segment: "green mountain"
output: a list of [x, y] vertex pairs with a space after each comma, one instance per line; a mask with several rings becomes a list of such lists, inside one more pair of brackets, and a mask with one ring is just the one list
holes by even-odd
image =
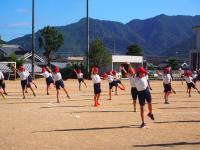
[[[127, 50], [125, 49], [131, 44], [139, 44], [143, 49], [145, 55], [169, 55], [176, 53], [178, 56], [177, 50], [181, 51], [185, 53], [190, 49], [195, 46], [194, 37], [195, 33], [192, 29], [193, 26], [199, 26], [200, 15], [196, 16], [168, 16], [163, 14], [158, 16], [151, 18], [143, 20], [135, 19], [125, 24], [119, 22], [109, 21], [94, 19], [90, 18], [90, 41], [96, 38], [100, 38], [105, 44], [109, 52], [119, 54], [125, 54]], [[57, 30], [61, 32], [64, 36], [65, 41], [63, 45], [58, 52], [63, 55], [84, 55], [86, 51], [86, 19], [82, 19], [77, 22], [69, 25], [56, 27]], [[26, 36], [14, 39], [8, 42], [14, 44], [20, 44], [25, 47], [26, 50], [31, 50], [31, 35], [26, 35]], [[38, 53], [42, 53], [43, 50], [38, 48], [38, 44], [37, 40], [39, 35], [39, 30], [36, 34], [36, 49]], [[181, 55], [181, 57], [188, 57], [185, 55]], [[183, 50], [183, 46], [185, 49]], [[187, 47], [184, 46], [187, 45]]]

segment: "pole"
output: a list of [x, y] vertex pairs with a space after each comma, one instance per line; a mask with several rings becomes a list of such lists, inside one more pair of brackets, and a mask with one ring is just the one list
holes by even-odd
[[34, 26], [34, 20], [35, 22], [34, 18], [35, 20], [34, 16], [35, 18], [34, 13], [34, 8], [35, 10], [34, 6], [35, 8], [34, 4], [35, 6], [34, 0], [32, 0], [32, 75], [33, 79], [35, 79], [34, 66], [35, 60], [34, 56], [35, 48], [35, 41]]
[[89, 39], [90, 41], [89, 36], [89, 0], [87, 0], [87, 11], [86, 9], [87, 13], [86, 11], [87, 17], [87, 24], [86, 22], [87, 26], [86, 28], [88, 29], [86, 29], [87, 33], [87, 68], [88, 74], [90, 72], [90, 68], [89, 59], [89, 41], [90, 43]]

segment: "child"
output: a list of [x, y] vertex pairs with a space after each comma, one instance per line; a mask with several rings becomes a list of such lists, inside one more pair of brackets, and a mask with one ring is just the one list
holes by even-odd
[[191, 73], [188, 69], [185, 74], [185, 77], [184, 78], [187, 84], [187, 88], [189, 89], [188, 94], [189, 92], [189, 97], [191, 97], [191, 87], [197, 90], [197, 91], [200, 95], [200, 92], [196, 87], [193, 81], [193, 78], [191, 77]]
[[117, 88], [119, 84], [121, 85], [123, 90], [125, 90], [125, 88], [121, 81], [120, 75], [119, 77], [118, 74], [115, 70], [113, 71], [112, 71], [111, 75], [113, 75], [115, 84], [115, 95], [119, 95], [117, 93]]
[[[25, 70], [26, 75], [27, 73], [28, 79], [27, 79], [30, 85], [31, 83], [34, 84], [34, 85], [37, 90], [37, 86], [33, 81], [33, 79], [31, 75], [28, 70]], [[26, 89], [25, 93], [28, 93], [27, 89], [27, 85], [26, 87]]]
[[[47, 71], [45, 67], [43, 67], [42, 70], [42, 74], [45, 79], [46, 79], [46, 83], [47, 87], [46, 89], [47, 91], [47, 95], [49, 95], [49, 89], [52, 83], [54, 86], [54, 82], [52, 77], [48, 71]], [[51, 72], [52, 72], [48, 66], [47, 69]]]
[[115, 85], [116, 88], [116, 86], [120, 88], [122, 90], [124, 90], [124, 88], [120, 86], [120, 85], [115, 82], [114, 81], [114, 77], [110, 74], [111, 75], [107, 75], [105, 72], [103, 75], [103, 78], [108, 80], [109, 84], [109, 99], [107, 100], [112, 100], [111, 96], [112, 90], [112, 89]]
[[6, 99], [7, 92], [6, 94], [5, 90], [5, 87], [4, 76], [2, 72], [0, 70], [0, 93], [4, 100], [5, 99]]
[[128, 63], [129, 67], [128, 65], [128, 73], [124, 68], [123, 66], [122, 70], [126, 73], [124, 74], [127, 74], [127, 76], [130, 82], [131, 88], [131, 93], [133, 101], [134, 112], [136, 112], [136, 101], [138, 96], [138, 92], [136, 87], [134, 79], [135, 77], [135, 71], [132, 67], [130, 63]]
[[31, 85], [28, 81], [28, 76], [26, 72], [25, 71], [24, 67], [22, 66], [19, 67], [19, 70], [17, 69], [13, 66], [12, 65], [13, 69], [17, 70], [16, 71], [20, 77], [21, 81], [21, 85], [22, 89], [23, 99], [25, 99], [25, 91], [26, 87], [30, 88], [33, 93], [34, 96], [36, 96], [36, 95], [34, 91], [31, 86]]
[[77, 72], [74, 68], [74, 72], [76, 73], [78, 79], [79, 85], [79, 92], [81, 89], [81, 83], [82, 81], [87, 89], [87, 87], [86, 83], [85, 83], [83, 78], [83, 74], [80, 69], [77, 69]]
[[180, 66], [179, 71], [179, 76], [181, 80], [182, 85], [183, 85], [184, 75], [184, 69], [183, 71], [182, 66]]
[[54, 76], [55, 84], [57, 92], [57, 103], [59, 103], [59, 91], [60, 87], [63, 89], [66, 94], [69, 100], [70, 98], [70, 97], [67, 91], [64, 86], [64, 83], [62, 79], [62, 76], [58, 67], [55, 67], [54, 69], [55, 73]]
[[[171, 81], [172, 83], [172, 78], [170, 74], [170, 69], [167, 67], [165, 67], [164, 70], [164, 74], [160, 73], [162, 72], [157, 71], [158, 75], [162, 76], [164, 89], [165, 96], [164, 94], [165, 104], [169, 104], [168, 96], [169, 98], [169, 96], [172, 92]], [[174, 93], [176, 92], [174, 91], [173, 91]]]
[[98, 74], [98, 68], [97, 67], [93, 67], [91, 71], [91, 77], [94, 84], [94, 106], [97, 107], [100, 105], [99, 101], [101, 90], [101, 79], [99, 75]]
[[147, 115], [149, 117], [153, 120], [154, 120], [154, 117], [152, 111], [152, 107], [151, 100], [152, 102], [151, 94], [148, 87], [148, 84], [146, 76], [147, 72], [146, 71], [143, 67], [139, 67], [137, 70], [137, 75], [134, 80], [135, 82], [136, 87], [138, 92], [138, 96], [140, 107], [140, 112], [142, 123], [140, 126], [142, 128], [146, 126], [145, 122], [144, 121], [144, 110], [145, 100], [146, 100], [148, 104], [148, 108], [149, 112]]
[[5, 88], [5, 82], [3, 73], [0, 71], [0, 88], [1, 86], [3, 90], [3, 94], [6, 95], [7, 95]]

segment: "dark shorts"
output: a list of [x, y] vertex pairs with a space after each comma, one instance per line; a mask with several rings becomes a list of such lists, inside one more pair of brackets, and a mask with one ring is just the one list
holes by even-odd
[[63, 80], [57, 80], [59, 81], [55, 81], [56, 88], [57, 90], [59, 89], [61, 88], [59, 87], [64, 88], [64, 84]]
[[28, 78], [28, 82], [31, 83], [32, 82], [32, 78], [29, 74]]
[[147, 101], [147, 103], [151, 103], [152, 100], [151, 95], [148, 88], [147, 89], [142, 91], [138, 91], [138, 97], [140, 106], [144, 106], [145, 105], [145, 101]]
[[85, 81], [84, 80], [83, 78], [78, 78], [78, 82], [80, 83]]
[[46, 77], [46, 83], [48, 86], [52, 83], [54, 83], [54, 82], [51, 76], [50, 75], [47, 79]]
[[192, 83], [187, 83], [187, 86], [189, 89], [194, 88], [195, 89], [196, 88], [194, 84], [195, 83], [190, 82]]
[[163, 84], [164, 86], [164, 92], [167, 93], [165, 92], [170, 92], [172, 90], [171, 85], [171, 83], [167, 84]]
[[120, 80], [116, 80], [117, 85], [118, 84], [121, 84], [121, 81]]
[[131, 91], [132, 99], [135, 100], [136, 100], [138, 96], [138, 92], [136, 88], [136, 87], [131, 87]]
[[117, 86], [117, 83], [113, 81], [114, 82], [109, 83], [109, 89], [112, 89], [113, 86]]
[[4, 80], [0, 80], [0, 88], [3, 88], [4, 90], [5, 86], [5, 82], [2, 81]]
[[28, 80], [21, 80], [21, 85], [22, 89], [23, 89], [27, 88], [25, 87], [30, 88], [30, 82], [29, 84]]
[[94, 86], [94, 94], [100, 94], [101, 92], [101, 87], [100, 83], [95, 83]]

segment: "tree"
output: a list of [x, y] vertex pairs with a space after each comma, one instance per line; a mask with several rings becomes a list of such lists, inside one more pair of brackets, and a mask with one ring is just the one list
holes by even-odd
[[180, 66], [180, 65], [177, 59], [175, 58], [170, 58], [168, 61], [168, 65], [174, 70], [178, 70]]
[[142, 56], [143, 54], [142, 55], [142, 50], [138, 45], [134, 44], [129, 46], [128, 45], [127, 50], [128, 50], [126, 54], [129, 55], [138, 56]]
[[1, 38], [1, 35], [0, 37], [0, 48], [2, 46], [3, 42]]
[[97, 38], [97, 39], [94, 40], [90, 45], [90, 52], [89, 56], [90, 60], [90, 66], [106, 67], [107, 66], [110, 64], [111, 64], [112, 58], [111, 60], [111, 56], [107, 51], [105, 46], [101, 40]]
[[56, 30], [54, 29], [56, 28], [48, 26], [44, 28], [40, 31], [40, 35], [38, 41], [39, 43], [39, 47], [44, 49], [45, 53], [44, 51], [44, 56], [46, 57], [48, 62], [48, 66], [50, 66], [51, 57], [50, 56], [52, 51], [57, 51], [61, 46], [64, 42], [64, 38], [62, 34], [61, 34]]
[[16, 67], [18, 68], [22, 65], [24, 64], [25, 60], [23, 58], [19, 59], [17, 59], [17, 57], [15, 53], [12, 53], [10, 56], [10, 61], [16, 62]]

